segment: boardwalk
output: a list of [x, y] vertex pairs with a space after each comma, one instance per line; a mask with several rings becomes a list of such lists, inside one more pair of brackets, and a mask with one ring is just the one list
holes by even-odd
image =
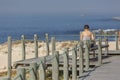
[[107, 58], [109, 59], [105, 59], [102, 66], [98, 67], [95, 68], [90, 70], [83, 75], [84, 76], [78, 79], [81, 80], [120, 80], [120, 56], [113, 56], [111, 57]]
[[[53, 80], [59, 80], [60, 75], [59, 77], [60, 70], [63, 71], [63, 80], [67, 80], [70, 78], [72, 78], [72, 80], [112, 80], [120, 80], [119, 76], [118, 76], [120, 71], [119, 70], [120, 66], [119, 60], [120, 62], [120, 56], [109, 56], [108, 52], [112, 52], [108, 50], [109, 45], [106, 38], [103, 43], [103, 40], [99, 39], [96, 40], [97, 45], [91, 48], [89, 46], [89, 42], [91, 41], [86, 41], [83, 46], [81, 41], [77, 44], [76, 44], [70, 49], [66, 49], [66, 47], [63, 51], [63, 54], [59, 54], [59, 51], [56, 50], [56, 47], [55, 42], [56, 44], [55, 37], [52, 37], [51, 40], [51, 51], [52, 55], [49, 55], [49, 44], [47, 39], [46, 42], [46, 48], [48, 55], [43, 57], [38, 57], [38, 42], [36, 37], [35, 36], [34, 42], [35, 46], [34, 49], [35, 53], [35, 57], [34, 58], [26, 59], [26, 46], [24, 37], [22, 35], [21, 45], [22, 43], [22, 60], [18, 61], [16, 61], [13, 65], [13, 67], [11, 68], [12, 56], [12, 41], [11, 37], [8, 37], [8, 72], [7, 77], [3, 78], [0, 79], [1, 80], [44, 80], [48, 77], [45, 75], [47, 75], [46, 71], [51, 71], [52, 75], [48, 76]], [[17, 72], [16, 76], [13, 79], [11, 75], [11, 74], [12, 68], [13, 68], [15, 68]], [[94, 50], [95, 50], [96, 56], [96, 58], [91, 57], [90, 53], [93, 51]], [[116, 49], [115, 52], [117, 51], [119, 54], [120, 50], [119, 52], [116, 47]], [[29, 77], [25, 76], [27, 75], [32, 75]], [[114, 79], [117, 78], [119, 79]], [[79, 71], [79, 75], [78, 73]], [[97, 67], [98, 66], [100, 67]]]

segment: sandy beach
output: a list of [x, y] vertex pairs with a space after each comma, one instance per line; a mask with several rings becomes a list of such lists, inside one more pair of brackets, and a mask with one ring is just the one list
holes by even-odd
[[[7, 67], [8, 57], [8, 48], [6, 43], [2, 43], [4, 44], [0, 44], [0, 72], [7, 71]], [[20, 42], [16, 42], [12, 44], [12, 66], [14, 62], [22, 59], [22, 52], [21, 43]], [[56, 42], [56, 50], [59, 51], [60, 54], [62, 54], [64, 49], [67, 48], [71, 49], [74, 45], [78, 43], [77, 41], [66, 41], [62, 42]], [[33, 58], [35, 56], [34, 51], [35, 53], [34, 48], [34, 43], [32, 42], [28, 42], [25, 44], [26, 48], [26, 59], [31, 58]], [[38, 52], [39, 56], [45, 56], [46, 54], [46, 46], [45, 42], [42, 41], [38, 43]], [[109, 50], [115, 50], [116, 46], [115, 48], [115, 42], [113, 41], [114, 42], [109, 42]], [[51, 42], [49, 46], [50, 48], [50, 55], [51, 53]]]
[[[8, 55], [8, 48], [6, 43], [4, 43], [0, 45], [0, 72], [8, 70], [7, 69]], [[16, 42], [12, 43], [12, 66], [14, 62], [22, 59], [22, 47], [20, 46], [22, 46], [20, 42]], [[77, 44], [77, 41], [65, 41], [63, 42], [56, 42], [56, 50], [59, 51], [60, 54], [62, 54], [62, 53], [65, 48], [69, 48], [69, 49], [76, 44]], [[34, 44], [32, 40], [31, 42], [28, 42], [25, 44], [26, 48], [25, 47], [26, 51], [26, 59], [30, 58], [34, 58], [35, 56]], [[42, 41], [40, 42], [38, 42], [38, 52], [39, 58], [41, 56], [45, 56], [46, 54], [46, 43]], [[50, 48], [50, 55], [51, 53], [51, 47], [52, 47], [50, 42], [49, 46]]]

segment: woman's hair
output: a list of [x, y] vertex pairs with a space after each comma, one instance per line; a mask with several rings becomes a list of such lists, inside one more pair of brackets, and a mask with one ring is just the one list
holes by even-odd
[[84, 29], [89, 29], [89, 25], [84, 25]]

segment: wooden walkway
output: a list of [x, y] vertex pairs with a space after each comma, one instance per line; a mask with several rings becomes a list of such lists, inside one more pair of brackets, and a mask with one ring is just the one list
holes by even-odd
[[[62, 70], [64, 74], [63, 75], [64, 80], [67, 80], [72, 77], [72, 80], [111, 80], [120, 80], [120, 77], [118, 76], [120, 72], [120, 63], [117, 61], [120, 61], [120, 56], [113, 56], [108, 57], [108, 53], [112, 52], [107, 50], [109, 46], [107, 41], [105, 44], [101, 44], [101, 39], [96, 40], [97, 44], [95, 47], [89, 48], [89, 41], [87, 42], [86, 40], [84, 47], [80, 45], [84, 44], [82, 42], [76, 45], [71, 49], [70, 50], [66, 49], [63, 52], [63, 54], [59, 54], [59, 51], [56, 51], [55, 40], [55, 38], [53, 37], [51, 38], [52, 50], [53, 51], [51, 51], [53, 55], [49, 55], [49, 45], [47, 42], [49, 40], [46, 40], [47, 45], [47, 52], [48, 56], [42, 57], [38, 57], [38, 42], [36, 36], [34, 40], [35, 46], [35, 58], [30, 59], [26, 59], [25, 56], [26, 56], [25, 45], [25, 40], [23, 36], [21, 41], [22, 43], [22, 60], [15, 62], [13, 67], [11, 68], [12, 54], [12, 41], [10, 36], [8, 39], [8, 74], [6, 78], [1, 78], [0, 80], [39, 80], [45, 80], [46, 78], [46, 71], [49, 70], [53, 73], [49, 76], [53, 79], [51, 80], [59, 80], [59, 70]], [[17, 71], [17, 75], [12, 79], [11, 73], [12, 68], [15, 68]], [[90, 53], [95, 50], [96, 56], [96, 58], [91, 57]], [[30, 78], [26, 78], [26, 73], [32, 76], [28, 77]], [[116, 49], [118, 54], [120, 52]], [[96, 67], [99, 66], [101, 67]], [[115, 50], [114, 52], [116, 52]], [[92, 65], [92, 69], [91, 67]], [[103, 49], [104, 48], [106, 49]]]
[[108, 58], [103, 60], [103, 62], [102, 66], [93, 68], [94, 69], [91, 69], [87, 72], [84, 73], [82, 77], [79, 78], [79, 80], [120, 80], [120, 55], [116, 56], [112, 56]]

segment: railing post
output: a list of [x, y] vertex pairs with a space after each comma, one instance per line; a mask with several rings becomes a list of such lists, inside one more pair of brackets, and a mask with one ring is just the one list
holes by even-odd
[[81, 43], [79, 43], [78, 46], [78, 50], [79, 62], [79, 76], [82, 76], [83, 74], [83, 49], [81, 45]]
[[63, 57], [64, 59], [64, 66], [63, 64], [64, 68], [63, 74], [64, 80], [69, 80], [69, 75], [68, 72], [69, 74], [68, 70], [69, 72], [68, 67], [68, 52], [69, 54], [68, 49], [65, 49]]
[[98, 46], [98, 65], [99, 67], [102, 63], [102, 52], [101, 43], [101, 39], [99, 39]]
[[26, 56], [25, 58], [26, 51], [25, 53], [25, 36], [23, 34], [21, 37], [22, 49], [22, 60], [25, 60]]
[[119, 50], [119, 46], [118, 39], [118, 34], [116, 34], [115, 39], [116, 37], [115, 41], [116, 39], [116, 50]]
[[54, 48], [56, 47], [55, 44], [55, 37], [52, 37], [51, 39], [52, 49], [52, 53], [53, 55], [56, 49]]
[[45, 55], [49, 55], [49, 37], [47, 33], [45, 34], [46, 38], [46, 46], [47, 54]]
[[72, 50], [72, 80], [77, 80], [77, 57], [76, 48], [75, 46]]
[[[108, 56], [108, 47], [105, 48], [105, 52], [104, 56]], [[109, 39], [105, 38], [105, 45], [108, 45], [108, 40]]]
[[85, 44], [85, 54], [84, 52], [85, 60], [85, 71], [88, 71], [90, 63], [89, 60], [89, 48], [86, 40], [84, 46]]
[[10, 78], [10, 80], [11, 80], [11, 74], [12, 76], [11, 72], [12, 73], [11, 69], [12, 57], [12, 40], [10, 36], [8, 38], [8, 73], [7, 71], [8, 75], [7, 73], [8, 78]]
[[35, 58], [38, 58], [38, 38], [37, 34], [34, 34], [34, 38], [35, 50]]
[[[25, 60], [26, 58], [25, 45], [25, 36], [23, 34], [21, 37], [22, 49], [22, 60]], [[21, 69], [21, 71], [23, 75], [22, 76], [23, 80], [25, 80], [25, 69]]]
[[55, 56], [53, 60], [52, 67], [52, 80], [59, 80], [59, 52], [57, 51], [56, 50], [54, 56]]

